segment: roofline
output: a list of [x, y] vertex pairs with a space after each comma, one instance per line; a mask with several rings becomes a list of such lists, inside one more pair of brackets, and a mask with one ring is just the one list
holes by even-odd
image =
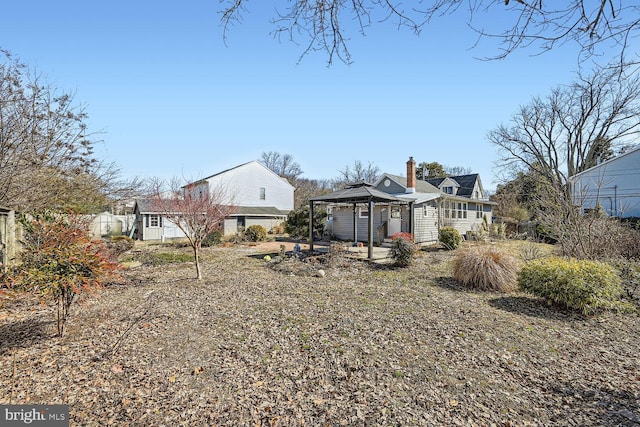
[[567, 179], [572, 182], [575, 178], [587, 173], [595, 169], [606, 165], [614, 161], [640, 150], [640, 145], [639, 145], [627, 152], [618, 155], [599, 164], [593, 166], [587, 169], [575, 174]]
[[209, 176], [200, 179], [185, 185], [180, 188], [185, 188], [193, 186], [201, 183], [206, 182], [210, 179], [226, 173], [244, 166], [248, 165], [252, 163], [256, 163], [271, 173], [284, 183], [288, 184], [291, 188], [296, 189], [286, 178], [282, 177], [266, 166], [257, 160], [253, 160], [224, 170]]

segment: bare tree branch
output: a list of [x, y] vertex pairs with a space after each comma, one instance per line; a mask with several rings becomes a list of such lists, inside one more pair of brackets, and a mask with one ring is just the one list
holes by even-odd
[[[598, 53], [597, 48], [601, 46], [610, 53], [624, 58], [630, 38], [637, 34], [640, 27], [640, 6], [619, 0], [561, 0], [557, 1], [525, 0], [418, 0], [413, 7], [407, 7], [398, 0], [292, 0], [275, 12], [272, 22], [275, 26], [274, 35], [286, 34], [291, 41], [302, 39], [303, 50], [301, 58], [313, 51], [326, 52], [328, 65], [336, 58], [348, 64], [353, 60], [348, 46], [351, 23], [355, 22], [357, 31], [363, 36], [371, 25], [391, 21], [399, 28], [406, 28], [416, 35], [432, 19], [458, 12], [462, 9], [467, 16], [467, 25], [477, 32], [480, 37], [498, 40], [501, 47], [499, 53], [486, 59], [504, 58], [520, 48], [534, 49], [537, 54], [567, 43], [576, 43], [584, 60]], [[219, 0], [222, 5], [221, 18], [225, 41], [232, 24], [240, 22], [242, 15], [248, 11], [247, 0]], [[499, 12], [498, 7], [513, 19], [507, 20], [492, 19], [492, 23], [501, 22], [495, 28], [485, 29], [482, 23], [484, 16], [490, 16]]]
[[206, 181], [200, 180], [189, 182], [175, 178], [167, 184], [155, 178], [151, 183], [152, 194], [150, 198], [152, 209], [181, 230], [187, 238], [194, 252], [194, 260], [198, 280], [203, 278], [200, 263], [200, 251], [204, 240], [210, 233], [221, 228], [224, 219], [235, 211], [234, 198], [224, 185], [212, 186]]

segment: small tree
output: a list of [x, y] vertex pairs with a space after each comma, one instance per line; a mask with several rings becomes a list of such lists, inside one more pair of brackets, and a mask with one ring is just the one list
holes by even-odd
[[164, 192], [165, 186], [162, 181], [154, 180], [151, 186], [152, 190], [151, 201], [152, 209], [178, 227], [186, 236], [193, 251], [196, 270], [198, 280], [203, 278], [200, 262], [200, 253], [203, 242], [209, 234], [220, 228], [224, 219], [235, 211], [233, 200], [225, 187], [219, 186], [215, 188], [211, 187], [207, 181], [197, 181], [183, 185], [181, 180], [174, 178], [168, 183], [168, 190]]
[[65, 323], [72, 305], [79, 294], [99, 288], [104, 282], [116, 279], [119, 266], [102, 240], [92, 241], [89, 234], [87, 221], [77, 215], [42, 214], [31, 220], [23, 219], [25, 228], [24, 249], [21, 256], [22, 263], [9, 275], [9, 284], [16, 290], [34, 293], [44, 301], [53, 300], [57, 307], [57, 330], [59, 337], [63, 334]]
[[[289, 213], [285, 226], [285, 231], [293, 237], [299, 238], [309, 236], [309, 205], [303, 206]], [[323, 236], [326, 221], [325, 220], [327, 215], [325, 210], [314, 210], [314, 236]]]

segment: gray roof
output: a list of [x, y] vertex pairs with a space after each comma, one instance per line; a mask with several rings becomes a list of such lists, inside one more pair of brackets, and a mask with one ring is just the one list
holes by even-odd
[[310, 201], [315, 202], [353, 203], [362, 203], [370, 201], [376, 202], [407, 203], [406, 201], [377, 189], [370, 184], [366, 183], [358, 183], [341, 190], [315, 197], [310, 199]]
[[252, 207], [240, 206], [235, 208], [234, 212], [229, 216], [261, 216], [265, 217], [280, 216], [288, 216], [289, 211], [280, 210], [274, 207]]
[[[429, 182], [420, 180], [416, 180], [416, 192], [423, 193], [440, 193], [440, 190]], [[405, 177], [390, 174], [386, 173], [385, 175], [404, 187], [407, 188], [407, 178]]]
[[150, 213], [158, 213], [157, 211], [152, 208], [152, 203], [150, 199], [136, 199], [134, 205], [134, 211], [137, 205], [137, 209], [141, 214]]
[[[468, 197], [472, 197], [473, 189], [475, 184], [478, 179], [479, 174], [469, 174], [467, 175], [453, 176], [447, 177], [458, 183], [459, 187], [457, 191], [458, 196]], [[426, 181], [437, 187], [441, 186], [439, 185], [447, 178], [433, 178]]]
[[[263, 216], [267, 217], [274, 216], [288, 216], [288, 211], [284, 211], [273, 207], [257, 207], [237, 206], [230, 216]], [[142, 214], [158, 214], [162, 212], [155, 210], [154, 211], [152, 201], [148, 199], [138, 199], [134, 202], [138, 206], [138, 211]]]

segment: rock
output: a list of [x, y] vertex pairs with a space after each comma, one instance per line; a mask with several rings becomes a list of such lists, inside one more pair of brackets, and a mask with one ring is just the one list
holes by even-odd
[[321, 269], [316, 272], [316, 276], [322, 278], [323, 276], [324, 278], [326, 274], [324, 270]]

